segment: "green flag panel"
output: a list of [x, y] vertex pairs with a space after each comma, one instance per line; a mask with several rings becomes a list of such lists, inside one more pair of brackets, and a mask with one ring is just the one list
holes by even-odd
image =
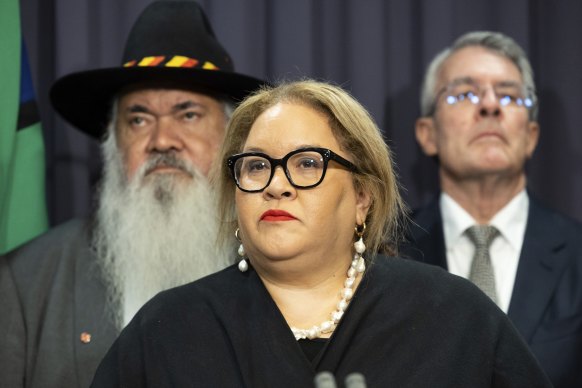
[[22, 41], [18, 0], [2, 0], [0, 4], [0, 47], [2, 51], [0, 58], [0, 235], [0, 253], [5, 252], [23, 243], [46, 230], [48, 224], [46, 211], [45, 190], [44, 147], [41, 128], [38, 118], [26, 53]]

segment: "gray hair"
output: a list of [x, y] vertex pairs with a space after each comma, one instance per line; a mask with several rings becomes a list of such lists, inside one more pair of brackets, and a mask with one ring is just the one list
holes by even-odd
[[475, 46], [484, 48], [511, 60], [517, 67], [521, 75], [523, 83], [527, 90], [531, 92], [534, 103], [529, 113], [530, 120], [537, 120], [538, 110], [536, 92], [532, 67], [523, 49], [511, 38], [499, 32], [483, 31], [473, 31], [460, 36], [451, 46], [446, 48], [436, 55], [427, 68], [422, 85], [420, 102], [421, 108], [421, 115], [426, 117], [434, 113], [436, 93], [437, 79], [443, 64], [447, 59], [462, 48]]

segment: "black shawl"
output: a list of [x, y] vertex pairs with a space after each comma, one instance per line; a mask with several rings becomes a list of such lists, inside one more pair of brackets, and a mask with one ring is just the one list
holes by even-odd
[[243, 274], [234, 266], [190, 284], [160, 293], [143, 308], [123, 331], [98, 368], [92, 387], [313, 387], [314, 376], [320, 371], [331, 371], [341, 383], [349, 373], [358, 372], [364, 375], [369, 387], [552, 387], [529, 351], [503, 312], [472, 284], [439, 268], [396, 258], [377, 257], [367, 271], [341, 322], [318, 356], [310, 363], [293, 336], [281, 313], [253, 268]]

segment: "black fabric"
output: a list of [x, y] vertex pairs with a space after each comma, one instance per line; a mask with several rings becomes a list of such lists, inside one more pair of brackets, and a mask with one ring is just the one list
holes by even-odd
[[17, 130], [25, 129], [33, 124], [38, 123], [40, 120], [38, 109], [36, 101], [33, 100], [20, 104], [19, 108], [17, 124]]
[[[582, 387], [582, 225], [575, 221], [547, 208], [530, 195], [530, 205], [525, 234], [508, 313], [509, 317], [530, 347], [556, 388]], [[414, 211], [408, 244], [401, 248], [402, 255], [422, 262], [439, 266], [446, 269], [447, 265], [443, 229], [438, 197], [425, 206]]]
[[505, 315], [470, 282], [453, 276], [438, 268], [401, 259], [379, 257], [363, 278], [342, 320], [318, 357], [310, 362], [301, 349], [277, 307], [254, 270], [242, 273], [234, 266], [191, 284], [161, 293], [146, 305], [122, 332], [98, 368], [92, 387], [279, 387], [311, 387], [316, 371], [330, 371], [342, 382], [349, 373], [360, 372], [365, 376], [369, 387], [551, 387], [535, 360]]
[[312, 362], [320, 353], [324, 347], [328, 340], [326, 339], [318, 338], [313, 340], [305, 339], [298, 340], [298, 343], [309, 361]]

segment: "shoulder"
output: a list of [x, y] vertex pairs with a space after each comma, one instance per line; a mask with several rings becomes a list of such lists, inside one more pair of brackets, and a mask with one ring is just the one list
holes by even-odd
[[[490, 299], [473, 284], [467, 280], [449, 273], [442, 268], [401, 258], [378, 256], [357, 289], [355, 297], [357, 311], [369, 321], [381, 321], [391, 329], [381, 328], [386, 336], [393, 336], [390, 332], [400, 330], [402, 336], [409, 336], [410, 343], [424, 349], [431, 347], [447, 354], [454, 354], [460, 365], [464, 362], [476, 363], [485, 362], [491, 363], [487, 368], [494, 368], [493, 363], [503, 355], [508, 354], [527, 359], [523, 362], [529, 363], [530, 355], [509, 319]], [[471, 349], [480, 348], [480, 355], [458, 358], [459, 354], [472, 354]]]
[[578, 236], [582, 236], [582, 223], [570, 217], [548, 207], [543, 204], [537, 199], [530, 196], [530, 205], [528, 221], [528, 227], [532, 228], [534, 224], [548, 231], [561, 234], [562, 236], [570, 239], [574, 238], [576, 242], [582, 245], [582, 239]]
[[440, 256], [444, 248], [444, 240], [441, 215], [437, 195], [428, 203], [422, 207], [414, 209], [408, 222], [405, 227], [403, 243], [400, 245], [399, 250], [401, 256], [410, 258], [421, 261], [428, 262], [432, 264], [439, 264]]
[[413, 232], [416, 228], [425, 229], [430, 228], [433, 224], [437, 222], [441, 222], [442, 218], [440, 212], [439, 199], [440, 193], [431, 198], [428, 202], [421, 206], [413, 209], [410, 216], [411, 224]]
[[[481, 354], [466, 358], [458, 358], [459, 365], [463, 363], [488, 362], [493, 369], [497, 368], [497, 360], [504, 357], [513, 357], [529, 365], [535, 364], [516, 330], [505, 313], [472, 283], [465, 279], [451, 274], [439, 267], [400, 258], [378, 257], [369, 274], [374, 276], [368, 283], [373, 295], [361, 297], [364, 306], [360, 310], [365, 311], [370, 319], [392, 322], [392, 328], [403, 328], [401, 332], [409, 334], [414, 338], [413, 343], [425, 343], [422, 347], [433, 346], [441, 350], [450, 348], [449, 354], [471, 353], [471, 349], [479, 348]], [[360, 286], [365, 285], [363, 280]]]
[[573, 265], [578, 266], [578, 272], [582, 271], [582, 223], [558, 212], [548, 208], [543, 205], [535, 199], [530, 198], [530, 205], [524, 240], [522, 251], [522, 257], [536, 257], [542, 254], [549, 258], [568, 258], [566, 261]]
[[462, 288], [471, 283], [457, 276], [451, 274], [440, 267], [429, 265], [405, 258], [379, 255], [373, 259], [371, 275], [380, 278], [387, 278], [391, 283], [395, 283], [403, 286], [407, 284], [415, 288], [419, 287], [423, 289], [428, 287], [449, 288]]
[[[378, 256], [360, 285], [354, 298], [359, 297], [357, 312], [369, 322], [384, 322], [374, 327], [380, 337], [390, 338], [396, 335], [404, 341], [408, 352], [416, 352], [419, 366], [433, 360], [466, 376], [476, 373], [482, 377], [490, 374], [496, 378], [501, 375], [514, 376], [521, 369], [528, 370], [530, 375], [538, 376], [538, 367], [523, 341], [507, 317], [491, 300], [469, 281], [451, 274], [441, 268], [401, 258]], [[531, 386], [526, 383], [515, 386]]]
[[89, 233], [89, 221], [82, 219], [73, 219], [50, 229], [41, 235], [7, 253], [6, 256], [11, 260], [17, 257], [35, 254], [42, 252], [46, 254], [59, 250], [63, 250], [70, 246], [70, 243], [75, 241], [82, 242], [87, 242]]
[[408, 259], [382, 256], [377, 256], [370, 274], [375, 288], [381, 295], [385, 295], [390, 302], [407, 303], [413, 308], [432, 309], [447, 309], [454, 310], [459, 314], [481, 314], [498, 310], [497, 306], [472, 283], [464, 278], [451, 274], [442, 268]]
[[218, 272], [182, 286], [173, 288], [160, 292], [142, 307], [136, 316], [136, 320], [142, 325], [149, 325], [159, 321], [159, 317], [170, 317], [183, 316], [186, 308], [189, 314], [202, 317], [211, 312], [214, 315], [223, 313], [231, 308], [230, 303], [235, 299], [240, 298], [248, 287], [248, 272], [242, 275], [235, 264]]
[[151, 352], [163, 353], [169, 349], [172, 354], [182, 351], [190, 355], [193, 350], [189, 344], [196, 343], [196, 354], [216, 351], [222, 346], [228, 346], [229, 339], [246, 335], [240, 328], [255, 324], [256, 317], [249, 312], [249, 307], [260, 303], [247, 293], [245, 285], [240, 284], [240, 279], [247, 279], [246, 274], [241, 274], [236, 265], [188, 284], [161, 292], [145, 304], [122, 331], [117, 342], [118, 351], [123, 354], [138, 346]]
[[7, 253], [2, 257], [17, 283], [30, 284], [30, 282], [39, 282], [41, 278], [52, 279], [56, 271], [63, 271], [66, 267], [73, 271], [75, 261], [89, 257], [89, 224], [87, 220], [75, 219], [52, 228], [43, 234]]

